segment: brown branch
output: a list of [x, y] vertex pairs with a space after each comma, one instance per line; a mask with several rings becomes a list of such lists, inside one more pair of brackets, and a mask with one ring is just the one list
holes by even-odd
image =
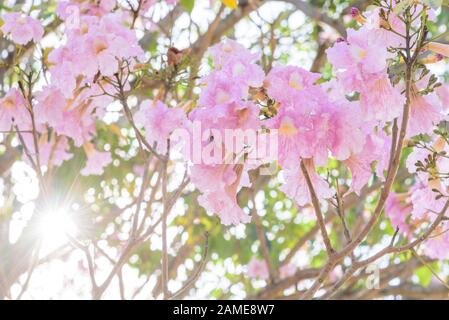
[[332, 247], [326, 227], [318, 197], [316, 193], [310, 177], [306, 167], [304, 164], [304, 160], [300, 160], [300, 165], [302, 172], [306, 180], [312, 202], [317, 220], [318, 224], [320, 228], [323, 239], [326, 249], [328, 256], [331, 257], [333, 256], [335, 251]]

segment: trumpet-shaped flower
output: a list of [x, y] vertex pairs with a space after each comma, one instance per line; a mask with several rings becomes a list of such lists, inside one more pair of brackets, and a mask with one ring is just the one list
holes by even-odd
[[4, 23], [1, 29], [3, 33], [11, 35], [12, 40], [16, 43], [20, 45], [25, 45], [31, 41], [37, 42], [41, 39], [44, 34], [44, 29], [39, 21], [29, 16], [26, 16], [20, 13], [16, 12], [12, 12], [10, 13], [5, 13], [3, 16]]
[[88, 142], [84, 143], [84, 147], [87, 157], [87, 161], [85, 167], [80, 171], [81, 175], [85, 176], [94, 175], [100, 175], [104, 172], [104, 168], [112, 162], [112, 158], [110, 152], [102, 152], [95, 149], [93, 145]]
[[20, 129], [28, 128], [31, 123], [31, 117], [29, 112], [27, 108], [26, 102], [24, 98], [21, 93], [17, 89], [13, 88], [2, 98], [0, 100], [0, 131], [9, 131], [10, 129], [14, 129], [13, 126], [16, 126]]
[[[311, 202], [311, 198], [310, 191], [307, 184], [306, 179], [298, 163], [297, 168], [288, 169], [284, 169], [284, 174], [285, 184], [281, 186], [280, 190], [284, 192], [288, 196], [296, 201], [299, 206], [303, 206]], [[327, 199], [333, 196], [335, 192], [328, 184], [316, 171], [312, 160], [303, 160], [305, 164], [307, 171], [315, 191], [319, 199]]]
[[146, 100], [141, 103], [139, 112], [135, 116], [135, 122], [145, 128], [145, 135], [146, 139], [151, 145], [156, 144], [156, 149], [159, 153], [164, 154], [167, 152], [167, 146], [170, 135], [175, 129], [182, 127], [183, 122], [186, 118], [184, 111], [179, 108], [169, 108], [159, 100], [154, 105], [150, 100]]

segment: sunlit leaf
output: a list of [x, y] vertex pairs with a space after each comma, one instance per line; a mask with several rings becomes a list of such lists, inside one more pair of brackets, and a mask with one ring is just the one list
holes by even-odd
[[190, 13], [193, 9], [195, 2], [195, 0], [180, 0], [180, 4], [186, 11]]
[[236, 0], [221, 0], [224, 5], [230, 8], [235, 9], [236, 9], [238, 5], [238, 1]]

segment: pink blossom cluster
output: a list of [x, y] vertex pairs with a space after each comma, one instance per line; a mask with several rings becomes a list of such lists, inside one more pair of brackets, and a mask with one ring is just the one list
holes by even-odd
[[184, 126], [186, 121], [187, 121], [185, 113], [181, 108], [168, 108], [165, 104], [160, 101], [153, 103], [149, 100], [144, 100], [141, 104], [139, 110], [135, 115], [134, 119], [137, 124], [145, 129], [145, 133], [146, 141], [152, 145], [156, 145], [156, 150], [159, 154], [166, 155], [168, 148], [168, 142], [170, 138], [170, 134], [176, 129]]
[[[408, 192], [399, 194], [391, 193], [388, 198], [385, 209], [386, 215], [390, 220], [392, 225], [396, 228], [410, 240], [414, 240], [414, 230], [422, 230], [424, 225], [424, 230], [429, 224], [433, 223], [443, 209], [446, 202], [445, 197], [438, 197], [439, 194], [446, 196], [448, 195], [447, 188], [444, 183], [438, 176], [434, 176], [428, 172], [421, 171], [417, 171], [417, 163], [425, 163], [431, 152], [424, 148], [415, 147], [412, 152], [407, 158], [406, 163], [408, 171], [416, 176], [416, 183], [412, 186]], [[445, 231], [444, 222], [437, 227], [430, 238], [424, 243], [423, 250], [425, 254], [432, 258], [444, 259], [449, 258], [449, 239]], [[448, 172], [449, 166], [449, 160], [445, 157], [438, 157], [433, 172]], [[448, 151], [449, 148], [443, 138], [439, 138], [432, 142], [432, 146], [436, 152]]]
[[199, 106], [189, 114], [189, 121], [201, 124], [202, 139], [201, 143], [206, 149], [210, 149], [216, 161], [196, 163], [191, 167], [191, 180], [202, 193], [198, 200], [205, 209], [220, 216], [222, 223], [226, 225], [250, 222], [250, 218], [237, 203], [237, 192], [243, 186], [249, 186], [247, 171], [252, 167], [240, 161], [225, 161], [229, 158], [236, 159], [243, 158], [246, 149], [252, 147], [247, 145], [241, 145], [231, 149], [219, 138], [224, 136], [224, 130], [252, 130], [256, 132], [260, 129], [259, 108], [249, 99], [249, 91], [251, 87], [261, 87], [264, 79], [264, 71], [255, 63], [259, 57], [236, 42], [228, 39], [210, 48], [215, 69], [202, 79], [203, 87], [198, 102]]
[[[191, 161], [190, 179], [201, 193], [197, 200], [207, 211], [218, 215], [225, 226], [249, 222], [251, 218], [237, 203], [237, 194], [241, 188], [251, 186], [248, 171], [272, 159], [261, 159], [256, 165], [247, 161], [248, 154], [258, 145], [262, 131], [276, 131], [278, 135], [278, 163], [282, 171], [283, 184], [280, 189], [301, 207], [311, 203], [311, 191], [308, 185], [308, 177], [320, 201], [335, 196], [335, 190], [318, 172], [332, 160], [338, 160], [351, 172], [351, 190], [359, 194], [375, 174], [382, 181], [388, 166], [392, 141], [392, 120], [401, 119], [405, 102], [405, 83], [393, 83], [389, 74], [392, 61], [398, 57], [389, 47], [403, 47], [403, 38], [397, 35], [404, 32], [403, 22], [392, 13], [386, 23], [378, 10], [373, 10], [365, 17], [356, 11], [352, 12], [361, 26], [357, 29], [348, 29], [347, 38], [338, 40], [326, 53], [336, 77], [329, 81], [301, 67], [276, 65], [266, 74], [259, 64], [259, 56], [235, 41], [227, 39], [209, 48], [214, 68], [201, 78], [201, 90], [196, 108], [187, 115], [180, 106], [171, 107], [169, 102], [143, 100], [134, 118], [139, 129], [144, 129], [145, 140], [160, 154], [167, 154], [172, 133], [180, 127], [192, 133], [200, 125], [201, 146], [211, 156], [199, 163], [192, 158], [192, 152], [185, 156]], [[79, 172], [83, 175], [101, 174], [113, 160], [109, 151], [101, 151], [94, 145], [96, 121], [102, 118], [108, 105], [114, 101], [114, 87], [109, 80], [118, 81], [125, 65], [131, 73], [136, 62], [145, 59], [135, 32], [129, 28], [129, 13], [120, 10], [115, 0], [89, 1], [60, 1], [56, 12], [65, 23], [66, 38], [64, 44], [48, 54], [50, 81], [30, 98], [21, 88], [12, 88], [0, 101], [0, 131], [23, 131], [24, 144], [32, 154], [39, 153], [41, 166], [60, 165], [74, 156], [68, 152], [71, 145], [83, 148], [87, 158], [86, 166]], [[428, 150], [415, 147], [407, 160], [407, 168], [417, 179], [408, 193], [390, 193], [384, 211], [392, 224], [409, 239], [413, 239], [415, 231], [424, 223], [432, 223], [445, 204], [445, 199], [436, 197], [436, 192], [447, 196], [447, 187], [438, 175], [416, 170], [416, 163], [425, 161], [429, 154]], [[420, 134], [431, 134], [438, 123], [447, 119], [449, 104], [449, 86], [441, 86], [427, 92], [430, 76], [412, 80], [409, 119], [405, 138], [410, 139]], [[19, 13], [9, 13], [4, 16], [3, 33], [18, 45], [39, 41], [45, 33], [39, 21]], [[449, 236], [445, 232], [425, 242], [426, 253], [432, 257], [448, 256]], [[276, 115], [263, 119], [260, 105], [252, 93], [255, 89], [263, 92], [276, 109]], [[255, 139], [230, 146], [222, 140], [228, 130], [254, 133]], [[248, 267], [249, 277], [269, 278], [266, 263], [253, 258]], [[439, 157], [434, 171], [449, 172], [447, 157]], [[448, 152], [449, 148], [443, 140], [430, 141], [437, 152]], [[427, 48], [441, 55], [449, 53], [446, 47], [428, 44]], [[295, 267], [285, 266], [280, 277], [286, 277], [294, 273]], [[143, 1], [142, 10], [148, 10], [156, 1]], [[38, 141], [27, 132], [34, 129], [40, 133]]]
[[[68, 137], [76, 147], [83, 146], [87, 157], [86, 167], [81, 171], [81, 175], [101, 174], [104, 167], [112, 161], [110, 153], [97, 151], [91, 142], [95, 137], [95, 121], [104, 115], [106, 107], [115, 99], [111, 96], [103, 93], [114, 93], [110, 83], [103, 81], [102, 77], [114, 77], [122, 63], [128, 63], [131, 70], [136, 59], [142, 59], [144, 54], [138, 43], [135, 32], [126, 26], [127, 15], [120, 11], [112, 12], [116, 7], [116, 0], [103, 0], [101, 1], [63, 1], [58, 4], [57, 13], [65, 23], [66, 39], [65, 44], [51, 51], [48, 56], [48, 60], [51, 65], [49, 71], [51, 82], [40, 89], [31, 99], [15, 88], [11, 89], [7, 95], [0, 100], [0, 127], [2, 131], [17, 130], [31, 130], [33, 119], [37, 130], [43, 137], [49, 128], [59, 138], [61, 151], [67, 150]], [[10, 34], [15, 43], [24, 44], [31, 40], [39, 41], [43, 34], [43, 29], [38, 21], [17, 12], [4, 15], [5, 23], [1, 30], [6, 34]], [[55, 152], [52, 161], [53, 165], [57, 165], [70, 158], [63, 152]], [[46, 143], [43, 143], [38, 153], [45, 152]], [[33, 113], [29, 112], [32, 104]], [[46, 163], [42, 160], [41, 165]]]
[[[351, 170], [353, 178], [353, 188], [357, 193], [367, 182], [371, 175], [371, 165], [377, 161], [377, 175], [382, 179], [388, 161], [386, 157], [391, 144], [391, 136], [382, 129], [389, 126], [388, 122], [402, 115], [403, 109], [405, 84], [399, 83], [394, 87], [389, 78], [388, 69], [390, 60], [394, 58], [393, 53], [387, 48], [404, 46], [403, 39], [397, 33], [404, 33], [405, 26], [392, 12], [387, 24], [376, 9], [369, 13], [367, 17], [362, 17], [358, 11], [354, 12], [361, 27], [357, 30], [350, 29], [346, 40], [340, 40], [327, 51], [328, 58], [333, 66], [337, 80], [343, 91], [349, 94], [355, 92], [359, 95], [360, 111], [366, 136], [364, 151], [343, 161]], [[429, 155], [429, 151], [415, 147], [407, 160], [407, 166], [410, 172], [416, 174], [417, 182], [407, 194], [391, 193], [387, 200], [385, 211], [393, 226], [410, 239], [413, 239], [413, 231], [424, 222], [432, 223], [447, 201], [443, 197], [437, 198], [436, 189], [444, 195], [448, 192], [441, 180], [426, 173], [416, 171], [415, 163], [422, 161]], [[422, 134], [431, 134], [437, 124], [442, 120], [447, 119], [448, 86], [444, 85], [430, 92], [422, 93], [429, 80], [429, 76], [415, 80], [411, 90], [410, 113], [407, 131], [407, 138]], [[427, 255], [435, 257], [436, 252], [448, 251], [447, 236], [442, 235], [426, 242], [425, 251]], [[448, 172], [446, 157], [439, 157], [436, 171]], [[441, 151], [447, 148], [440, 140], [434, 142], [435, 149]]]
[[4, 23], [2, 27], [0, 28], [3, 33], [11, 36], [13, 42], [19, 45], [25, 45], [31, 41], [36, 43], [43, 37], [44, 33], [44, 29], [39, 21], [29, 16], [25, 16], [25, 15], [18, 12], [10, 12], [12, 13], [7, 13], [2, 16]]

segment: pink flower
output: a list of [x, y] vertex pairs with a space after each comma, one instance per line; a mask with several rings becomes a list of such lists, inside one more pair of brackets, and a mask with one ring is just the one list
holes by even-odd
[[405, 98], [397, 88], [393, 87], [386, 73], [376, 74], [368, 75], [365, 80], [363, 86], [359, 88], [360, 94], [360, 103], [363, 116], [368, 120], [390, 121], [397, 117], [401, 114], [405, 102]]
[[141, 103], [138, 113], [136, 113], [135, 118], [136, 123], [142, 125], [145, 129], [145, 136], [147, 141], [151, 144], [156, 143], [156, 149], [159, 153], [164, 154], [167, 152], [167, 143], [171, 133], [176, 129], [181, 127], [186, 118], [184, 111], [179, 108], [169, 108], [158, 100], [154, 106], [150, 100], [146, 100]]
[[392, 56], [387, 50], [382, 36], [375, 30], [362, 29], [358, 30], [349, 30], [347, 43], [344, 41], [338, 42], [331, 48], [327, 50], [328, 59], [332, 64], [337, 74], [338, 79], [346, 90], [350, 92], [360, 92], [360, 104], [363, 117], [367, 120], [389, 121], [399, 116], [405, 101], [403, 96], [400, 91], [392, 86], [387, 73], [387, 59]]
[[63, 120], [63, 116], [64, 110], [67, 106], [66, 98], [59, 89], [55, 87], [50, 86], [48, 87], [44, 87], [44, 89], [36, 94], [37, 105], [35, 107], [35, 117], [37, 122], [41, 124], [47, 123], [51, 126], [56, 126], [60, 124]]
[[411, 235], [411, 230], [407, 220], [410, 215], [411, 211], [411, 204], [400, 200], [408, 195], [401, 195], [394, 193], [390, 193], [387, 199], [385, 206], [385, 211], [386, 215], [390, 220], [393, 228], [399, 228], [399, 232], [400, 231], [410, 237]]
[[449, 259], [449, 232], [447, 232], [448, 224], [444, 222], [439, 225], [433, 233], [433, 235], [426, 240], [423, 245], [423, 250], [426, 255], [431, 258], [440, 260]]
[[433, 220], [443, 208], [447, 200], [444, 198], [437, 199], [438, 194], [431, 189], [436, 189], [445, 194], [446, 194], [441, 185], [439, 180], [431, 180], [427, 186], [423, 185], [415, 189], [412, 193], [411, 197], [411, 201], [413, 205], [412, 215], [414, 219], [431, 218], [429, 219]]
[[80, 171], [81, 175], [85, 176], [94, 175], [101, 175], [103, 172], [105, 167], [112, 162], [112, 158], [110, 152], [102, 152], [95, 150], [93, 145], [88, 142], [84, 143], [84, 147], [87, 157], [87, 161], [85, 167]]
[[66, 46], [55, 49], [49, 56], [49, 61], [54, 64], [50, 69], [52, 85], [57, 86], [67, 98], [73, 98], [75, 89], [84, 87], [87, 83], [91, 84], [99, 73], [105, 76], [113, 76], [118, 70], [120, 61], [126, 60], [129, 64], [131, 70], [137, 58], [140, 60], [144, 58], [144, 54], [142, 49], [139, 45], [137, 37], [134, 31], [127, 28], [124, 24], [124, 14], [116, 13], [101, 15], [101, 18], [94, 16], [82, 15], [79, 20], [79, 25], [68, 30], [68, 37]]
[[435, 91], [438, 96], [440, 100], [442, 105], [443, 111], [447, 112], [449, 108], [449, 85], [447, 84], [443, 84], [435, 89]]
[[202, 79], [203, 88], [198, 101], [200, 106], [205, 107], [212, 107], [235, 102], [239, 103], [243, 99], [248, 97], [249, 87], [257, 87], [261, 86], [264, 78], [264, 71], [254, 62], [259, 58], [241, 45], [234, 41], [225, 38], [225, 40], [209, 49], [215, 65], [215, 70]]
[[362, 149], [366, 135], [360, 130], [361, 122], [360, 116], [355, 107], [348, 102], [336, 101], [330, 101], [325, 95], [321, 100], [315, 101], [310, 99], [298, 100], [302, 107], [285, 106], [281, 108], [276, 116], [266, 122], [266, 126], [272, 129], [277, 129], [279, 138], [279, 163], [284, 167], [296, 166], [300, 157], [305, 158], [314, 158], [316, 165], [324, 165], [327, 161], [329, 157], [329, 150], [338, 159], [343, 160], [348, 158], [352, 154], [358, 153]]
[[266, 280], [269, 278], [269, 274], [268, 267], [265, 261], [259, 260], [255, 257], [253, 257], [250, 261], [248, 265], [248, 276], [251, 278], [258, 278]]
[[[394, 12], [390, 12], [387, 23], [381, 15], [381, 8], [377, 8], [367, 13], [366, 21], [363, 27], [371, 31], [374, 31], [383, 42], [385, 47], [400, 47], [404, 45], [405, 39], [396, 33], [405, 34], [405, 25], [398, 17]], [[389, 28], [393, 29], [395, 32], [387, 30]]]
[[[69, 153], [69, 146], [67, 137], [61, 136], [56, 138], [53, 134], [49, 139], [47, 133], [43, 133], [38, 140], [39, 158], [41, 166], [60, 166], [63, 162], [68, 160], [72, 158], [73, 154]], [[37, 153], [34, 142], [34, 136], [30, 133], [21, 133], [26, 146], [29, 151], [33, 155]], [[30, 164], [28, 157], [24, 157], [25, 161]]]
[[83, 103], [63, 113], [63, 121], [57, 124], [54, 128], [57, 133], [61, 135], [64, 135], [73, 139], [75, 146], [81, 146], [84, 142], [89, 140], [95, 131], [94, 120], [91, 114], [92, 112], [92, 107], [87, 104], [89, 103]]
[[248, 223], [252, 219], [237, 205], [237, 192], [242, 183], [243, 169], [243, 165], [226, 165], [193, 165], [191, 168], [191, 179], [194, 184], [202, 193], [198, 198], [198, 203], [208, 211], [219, 215], [222, 224], [227, 225], [237, 225], [241, 223]]
[[[193, 124], [200, 127], [203, 147], [212, 147], [212, 143], [219, 149], [224, 151], [223, 157], [217, 158], [222, 164], [225, 157], [230, 154], [241, 154], [245, 149], [254, 148], [256, 143], [258, 131], [261, 123], [259, 119], [259, 109], [253, 102], [242, 102], [238, 103], [234, 102], [228, 104], [205, 108], [197, 108], [189, 114], [189, 118]], [[232, 140], [232, 144], [224, 140], [231, 134], [237, 137]], [[247, 138], [243, 135], [247, 133]], [[206, 139], [206, 137], [211, 137], [211, 139]]]
[[365, 144], [361, 151], [358, 154], [352, 155], [347, 159], [342, 162], [350, 169], [352, 177], [351, 185], [351, 189], [358, 194], [360, 194], [361, 189], [367, 184], [373, 173], [372, 167], [373, 163], [377, 163], [376, 173], [380, 179], [383, 179], [383, 171], [387, 169], [389, 158], [391, 138], [381, 133], [367, 135]]
[[[76, 87], [76, 76], [70, 65], [66, 63], [67, 64], [58, 65], [50, 67], [51, 79], [52, 85], [58, 88], [68, 100], [73, 97], [73, 93]], [[49, 57], [50, 59], [51, 53]]]
[[244, 84], [247, 86], [258, 87], [262, 86], [265, 75], [261, 67], [255, 63], [259, 58], [259, 54], [254, 54], [234, 40], [226, 39], [216, 45], [212, 46], [209, 50], [209, 52], [212, 56], [215, 68], [217, 71], [225, 73], [229, 78]]
[[238, 61], [244, 64], [250, 64], [254, 63], [259, 59], [259, 55], [252, 53], [247, 49], [236, 41], [226, 38], [219, 43], [209, 48], [209, 52], [213, 59], [214, 64], [216, 69], [220, 70], [224, 68], [233, 67], [228, 65], [233, 64], [231, 63]]
[[342, 41], [338, 42], [332, 47], [327, 50], [327, 55], [329, 60], [335, 69], [340, 72], [345, 76], [349, 75], [354, 72], [359, 68], [363, 74], [372, 73], [376, 73], [384, 71], [387, 67], [387, 59], [392, 55], [387, 50], [382, 38], [375, 32], [365, 29], [356, 30], [352, 29], [348, 29], [347, 41]]
[[[299, 206], [303, 206], [311, 202], [310, 190], [309, 189], [304, 175], [299, 165], [295, 168], [289, 169], [284, 169], [285, 184], [280, 187], [280, 190], [284, 192], [287, 196], [295, 200]], [[332, 197], [335, 193], [329, 186], [327, 182], [322, 178], [318, 174], [315, 170], [315, 167], [312, 160], [303, 160], [315, 191], [319, 199], [327, 199]]]
[[275, 100], [286, 106], [293, 106], [304, 111], [309, 111], [314, 106], [314, 102], [324, 97], [324, 94], [316, 83], [316, 81], [320, 78], [320, 74], [312, 73], [302, 68], [291, 66], [284, 66], [280, 67], [274, 67], [267, 76], [264, 82], [268, 95]]
[[305, 113], [298, 109], [290, 107], [281, 108], [277, 116], [266, 122], [267, 127], [278, 130], [279, 140], [279, 163], [284, 167], [296, 167], [298, 163], [299, 158], [313, 158], [319, 165], [323, 165], [327, 160], [329, 156], [328, 147], [330, 143], [330, 136], [333, 134], [332, 129], [332, 110], [328, 109], [324, 106], [316, 105], [314, 112]]
[[90, 1], [86, 0], [82, 1], [75, 1], [71, 0], [69, 1], [63, 1], [59, 2], [56, 11], [58, 15], [61, 19], [65, 20], [74, 13], [72, 8], [77, 8], [81, 12], [87, 15], [91, 15], [100, 16], [104, 15], [112, 11], [116, 4], [116, 0], [108, 0]]
[[98, 33], [96, 34], [89, 34], [87, 40], [85, 48], [84, 47], [87, 60], [85, 65], [90, 66], [86, 70], [86, 76], [93, 76], [99, 71], [102, 75], [107, 76], [112, 76], [118, 69], [118, 62], [116, 58], [115, 49], [110, 45], [112, 44], [108, 36], [102, 33]]
[[3, 16], [4, 24], [1, 28], [2, 32], [6, 34], [10, 34], [14, 42], [20, 45], [24, 45], [31, 41], [37, 42], [41, 39], [44, 34], [44, 29], [39, 21], [31, 17], [23, 15], [17, 12], [10, 13], [5, 13]]
[[[65, 136], [61, 136], [57, 138], [57, 142], [52, 139], [50, 142], [45, 142], [39, 147], [41, 164], [48, 166], [50, 162], [53, 166], [59, 166], [65, 161], [70, 160], [73, 156], [73, 154], [69, 153], [69, 145], [68, 140]], [[54, 144], [56, 143], [56, 148]]]
[[332, 116], [331, 122], [333, 132], [330, 136], [328, 144], [333, 156], [339, 160], [346, 160], [352, 155], [357, 154], [362, 151], [362, 149], [365, 143], [365, 135], [361, 128], [362, 124], [360, 113], [358, 109], [346, 102], [345, 104], [336, 106]]
[[238, 102], [247, 97], [249, 87], [245, 84], [231, 79], [228, 74], [222, 72], [214, 71], [202, 79], [203, 87], [198, 102], [199, 106], [211, 108], [219, 105], [230, 104], [228, 103]]
[[27, 108], [26, 102], [24, 98], [21, 93], [17, 89], [13, 88], [2, 98], [0, 100], [0, 130], [3, 131], [16, 130], [12, 126], [16, 126], [20, 129], [24, 129], [28, 128], [31, 123], [31, 117], [29, 112]]
[[297, 268], [295, 265], [291, 264], [285, 264], [287, 265], [283, 265], [279, 270], [280, 278], [283, 279], [293, 276], [296, 272]]
[[407, 136], [410, 137], [419, 134], [423, 134], [432, 133], [434, 127], [443, 119], [443, 115], [441, 112], [441, 106], [440, 102], [435, 94], [433, 93], [423, 96], [416, 92], [417, 89], [412, 92], [412, 96], [410, 106], [410, 114], [407, 132]]
[[420, 181], [423, 182], [427, 181], [430, 175], [426, 172], [420, 171], [417, 172], [417, 163], [420, 162], [425, 165], [425, 160], [429, 155], [429, 151], [423, 148], [414, 147], [412, 152], [408, 155], [406, 162], [406, 166], [409, 172], [412, 173], [416, 173]]

